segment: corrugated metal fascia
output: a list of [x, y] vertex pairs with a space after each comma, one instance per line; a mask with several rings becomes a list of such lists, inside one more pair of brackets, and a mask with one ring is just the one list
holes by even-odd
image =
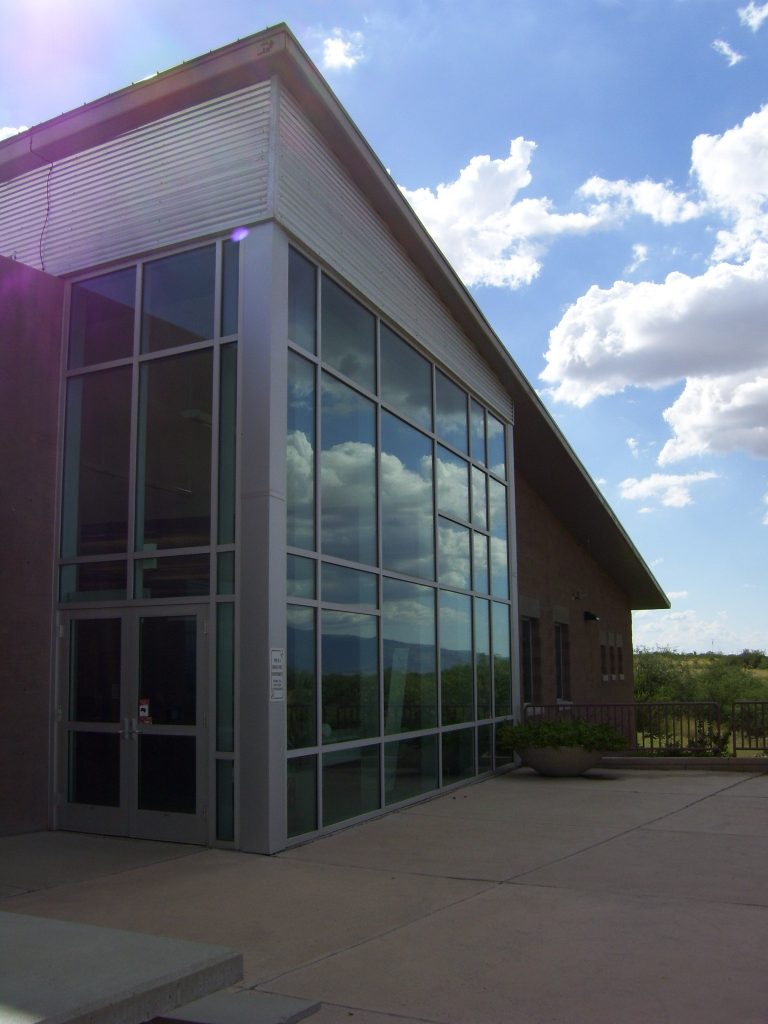
[[430, 353], [507, 418], [512, 418], [512, 404], [509, 394], [427, 284], [369, 203], [286, 90], [282, 90], [280, 110], [278, 198], [275, 213], [285, 228], [301, 240], [387, 318], [428, 349]]

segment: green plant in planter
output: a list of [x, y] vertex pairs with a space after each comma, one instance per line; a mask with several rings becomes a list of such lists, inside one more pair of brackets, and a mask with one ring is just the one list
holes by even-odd
[[508, 756], [517, 751], [539, 748], [579, 747], [589, 751], [613, 751], [623, 749], [626, 745], [626, 739], [618, 731], [607, 725], [590, 723], [584, 720], [564, 717], [556, 720], [534, 719], [521, 724], [506, 723], [500, 726], [497, 733], [500, 752]]

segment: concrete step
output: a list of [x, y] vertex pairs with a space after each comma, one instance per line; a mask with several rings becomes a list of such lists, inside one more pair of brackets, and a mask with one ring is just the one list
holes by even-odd
[[322, 1007], [320, 1003], [282, 995], [250, 989], [233, 992], [211, 995], [169, 1013], [156, 1017], [151, 1024], [295, 1024], [318, 1011]]
[[242, 978], [242, 955], [226, 948], [13, 913], [0, 912], [0, 1016], [3, 1024], [139, 1024], [232, 985]]

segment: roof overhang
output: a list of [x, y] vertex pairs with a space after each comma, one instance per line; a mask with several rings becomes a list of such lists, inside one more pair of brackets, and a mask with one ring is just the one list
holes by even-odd
[[523, 374], [384, 167], [287, 26], [277, 25], [63, 114], [0, 143], [0, 183], [40, 166], [105, 142], [159, 118], [278, 75], [293, 94], [418, 269], [509, 391], [515, 405], [515, 455], [517, 468], [580, 543], [625, 592], [633, 609], [669, 608], [668, 599], [627, 534]]

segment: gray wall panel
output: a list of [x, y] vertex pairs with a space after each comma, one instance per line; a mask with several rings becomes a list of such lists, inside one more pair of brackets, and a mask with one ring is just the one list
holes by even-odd
[[265, 82], [197, 106], [151, 123], [112, 141], [33, 171], [0, 187], [0, 252], [40, 268], [40, 244], [46, 271], [59, 275], [220, 231], [241, 223], [252, 223], [269, 215], [270, 83]]
[[302, 240], [364, 296], [416, 340], [429, 348], [435, 357], [506, 417], [512, 418], [511, 399], [489, 367], [463, 333], [408, 258], [405, 253], [286, 90], [281, 89], [275, 213], [286, 229]]

